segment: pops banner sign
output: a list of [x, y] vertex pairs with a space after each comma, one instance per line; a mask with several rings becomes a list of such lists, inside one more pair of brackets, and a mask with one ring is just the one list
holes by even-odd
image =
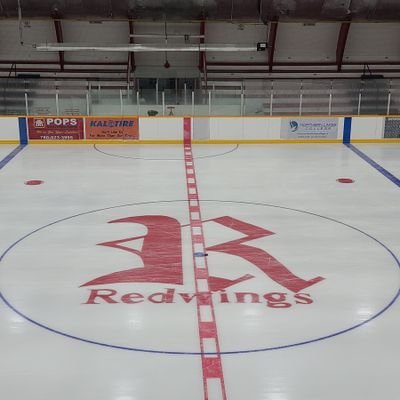
[[83, 118], [71, 117], [29, 117], [28, 120], [29, 140], [81, 140], [84, 138], [83, 125]]

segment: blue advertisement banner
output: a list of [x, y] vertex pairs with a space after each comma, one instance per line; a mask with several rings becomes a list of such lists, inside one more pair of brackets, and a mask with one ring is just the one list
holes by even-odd
[[338, 118], [304, 118], [300, 117], [298, 118], [294, 118], [282, 119], [281, 132], [281, 139], [338, 139]]

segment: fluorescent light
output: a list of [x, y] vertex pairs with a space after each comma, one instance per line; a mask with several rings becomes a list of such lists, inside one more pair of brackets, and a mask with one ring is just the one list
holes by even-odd
[[183, 45], [175, 44], [174, 45], [168, 44], [126, 44], [104, 45], [65, 43], [48, 43], [44, 44], [38, 44], [33, 46], [39, 51], [92, 51], [115, 52], [198, 52], [204, 51], [211, 52], [246, 52], [257, 51], [257, 44], [181, 44]]

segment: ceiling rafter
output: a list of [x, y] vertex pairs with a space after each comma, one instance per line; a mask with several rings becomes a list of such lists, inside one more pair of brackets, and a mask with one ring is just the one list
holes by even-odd
[[276, 40], [278, 27], [278, 20], [275, 20], [270, 22], [270, 24], [268, 36], [268, 60], [269, 72], [273, 71], [274, 60], [274, 56], [276, 44]]
[[[206, 56], [204, 51], [200, 51], [199, 54], [199, 65], [198, 67], [200, 71], [204, 73], [206, 69], [207, 64], [206, 60]], [[204, 35], [205, 37], [205, 22], [203, 19], [200, 23], [200, 36], [202, 36], [200, 39], [200, 44], [204, 44], [205, 42]]]
[[6, 9], [2, 2], [2, 0], [0, 0], [0, 14], [5, 14], [3, 15], [8, 16], [7, 13]]
[[[64, 42], [62, 26], [61, 20], [57, 18], [59, 16], [57, 15], [56, 15], [52, 18], [54, 18], [54, 24], [57, 42], [58, 43], [62, 43]], [[59, 63], [61, 70], [64, 70], [65, 66], [65, 56], [63, 51], [59, 51]]]
[[336, 49], [336, 59], [337, 71], [340, 72], [342, 71], [344, 53], [345, 51], [347, 40], [351, 24], [351, 21], [345, 21], [347, 22], [342, 22], [341, 25], [338, 37]]
[[[130, 74], [136, 70], [136, 63], [135, 56], [134, 52], [130, 52], [128, 55], [128, 82], [130, 79]], [[128, 23], [129, 25], [129, 41], [130, 45], [135, 43], [134, 38], [134, 23], [133, 19], [129, 19]]]

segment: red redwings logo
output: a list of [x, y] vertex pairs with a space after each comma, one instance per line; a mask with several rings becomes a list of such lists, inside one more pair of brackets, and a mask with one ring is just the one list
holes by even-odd
[[[90, 211], [57, 221], [27, 235], [8, 251], [1, 261], [1, 288], [3, 298], [20, 313], [39, 325], [75, 338], [130, 349], [146, 349], [187, 353], [199, 351], [198, 311], [202, 321], [210, 318], [212, 303], [223, 350], [229, 352], [278, 348], [346, 332], [374, 318], [391, 302], [398, 292], [398, 267], [391, 254], [377, 241], [355, 228], [327, 217], [278, 206], [209, 200], [201, 203], [201, 222], [189, 224], [186, 201], [145, 202]], [[375, 295], [378, 281], [381, 292], [378, 301]], [[233, 216], [226, 216], [227, 206], [232, 210]], [[197, 257], [204, 252], [208, 257]]]
[[[100, 243], [98, 245], [132, 253], [140, 257], [144, 267], [133, 267], [101, 276], [85, 283], [80, 286], [89, 286], [126, 283], [153, 283], [179, 285], [184, 285], [184, 271], [182, 259], [182, 228], [178, 220], [167, 216], [157, 215], [127, 217], [110, 221], [111, 224], [125, 223], [143, 225], [148, 231], [145, 235], [130, 237], [113, 241]], [[323, 280], [320, 276], [307, 280], [303, 279], [295, 274], [265, 250], [248, 244], [250, 241], [270, 236], [275, 233], [265, 229], [229, 216], [207, 220], [203, 223], [213, 222], [241, 234], [240, 238], [211, 246], [206, 248], [206, 252], [215, 252], [237, 257], [247, 261], [260, 271], [267, 277], [285, 289], [293, 292], [297, 303], [308, 304], [312, 302], [308, 294], [298, 293]], [[186, 293], [177, 293], [185, 302], [189, 302], [194, 296], [208, 296], [215, 292], [221, 292], [237, 284], [254, 278], [254, 274], [244, 274], [231, 279], [225, 277], [209, 276], [207, 281], [211, 292], [202, 292], [190, 295]], [[117, 302], [118, 291], [111, 289], [92, 289], [86, 304], [96, 304], [100, 301], [112, 304]], [[167, 292], [152, 294], [146, 299], [154, 303], [174, 303], [175, 289], [167, 289]], [[237, 302], [245, 302], [247, 297], [253, 303], [260, 302], [258, 294], [249, 292], [235, 292]], [[270, 306], [274, 301], [285, 304], [286, 293], [274, 292], [263, 295]], [[139, 293], [132, 293], [121, 296], [121, 302], [132, 304], [144, 301], [144, 296]], [[129, 243], [141, 240], [143, 244], [141, 250], [129, 247]], [[230, 303], [228, 293], [221, 293], [220, 302]], [[158, 301], [154, 301], [154, 297], [158, 297]]]

